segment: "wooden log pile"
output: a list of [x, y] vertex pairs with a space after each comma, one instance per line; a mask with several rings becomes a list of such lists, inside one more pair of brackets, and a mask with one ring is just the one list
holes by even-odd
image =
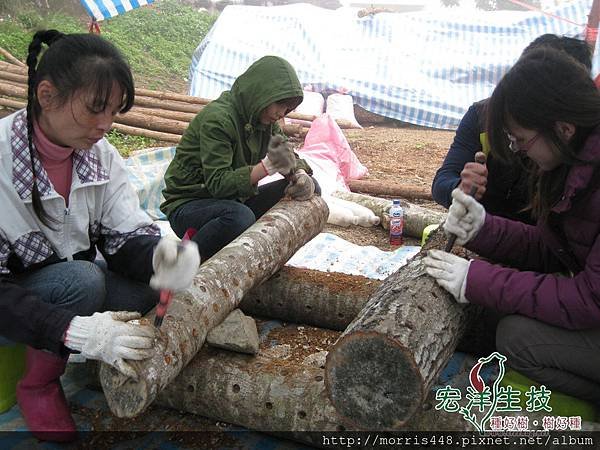
[[[124, 134], [150, 138], [166, 144], [177, 144], [191, 121], [199, 111], [212, 100], [180, 94], [137, 88], [134, 106], [127, 114], [116, 116], [112, 128]], [[7, 115], [5, 111], [13, 111], [25, 107], [27, 95], [27, 67], [21, 62], [5, 55], [11, 62], [0, 61], [0, 107], [5, 108], [0, 111], [0, 117]], [[431, 194], [428, 189], [416, 186], [393, 185], [389, 183], [369, 180], [352, 180], [349, 184], [351, 190], [377, 196], [424, 199], [431, 200]], [[307, 134], [308, 128], [295, 123], [282, 125], [285, 135], [303, 138]], [[286, 117], [311, 122], [317, 117], [316, 116], [291, 112]], [[349, 121], [336, 120], [341, 129], [356, 128]]]
[[[327, 206], [320, 196], [315, 196], [307, 201], [281, 201], [241, 235], [201, 266], [190, 289], [174, 297], [156, 342], [156, 351], [153, 357], [142, 361], [130, 362], [138, 375], [138, 380], [127, 378], [110, 366], [103, 365], [100, 372], [102, 385], [111, 411], [119, 417], [133, 417], [141, 413], [190, 361], [203, 344], [209, 330], [222, 322], [231, 311], [237, 307], [244, 294], [276, 273], [295, 252], [323, 229], [328, 213]], [[152, 314], [141, 320], [152, 320]]]

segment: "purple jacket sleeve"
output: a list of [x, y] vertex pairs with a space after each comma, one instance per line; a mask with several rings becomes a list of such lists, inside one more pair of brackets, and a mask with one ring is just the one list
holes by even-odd
[[465, 246], [481, 256], [501, 264], [506, 264], [521, 270], [529, 270], [546, 273], [564, 271], [565, 267], [544, 242], [541, 237], [540, 229], [535, 226], [489, 214], [486, 214], [484, 225], [474, 239]]
[[467, 277], [466, 297], [471, 303], [485, 306], [507, 314], [519, 314], [536, 319], [549, 324], [569, 329], [582, 329], [600, 327], [600, 238], [595, 244], [583, 270], [572, 278], [558, 275], [516, 270], [502, 267], [478, 260], [472, 260]]

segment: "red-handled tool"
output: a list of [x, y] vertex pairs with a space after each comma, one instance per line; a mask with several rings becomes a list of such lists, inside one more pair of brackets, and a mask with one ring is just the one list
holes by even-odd
[[[450, 252], [454, 245], [457, 238], [456, 234], [451, 234], [448, 239], [445, 249], [446, 252]], [[486, 164], [486, 155], [482, 152], [477, 152], [475, 155], [475, 162], [482, 164]], [[474, 197], [477, 191], [478, 187], [477, 185], [473, 184], [471, 187], [469, 194], [472, 197]]]
[[[154, 325], [155, 327], [160, 328], [169, 306], [172, 300], [173, 294], [171, 290], [167, 289], [161, 289], [160, 291], [159, 302], [156, 308], [156, 312], [155, 316]], [[197, 230], [193, 228], [188, 228], [184, 234], [182, 241], [190, 240], [195, 234]]]

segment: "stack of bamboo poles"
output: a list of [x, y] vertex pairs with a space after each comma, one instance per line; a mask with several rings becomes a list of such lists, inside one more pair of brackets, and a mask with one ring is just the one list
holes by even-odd
[[[170, 143], [178, 143], [183, 133], [197, 113], [212, 100], [185, 95], [138, 88], [136, 92], [134, 107], [127, 113], [116, 117], [112, 127], [118, 131], [126, 134], [151, 138]], [[19, 64], [0, 61], [0, 106], [15, 110], [25, 107], [27, 96], [27, 68]], [[286, 124], [283, 128], [285, 133], [289, 136], [305, 136], [308, 129], [297, 124]], [[289, 113], [287, 118], [309, 121], [313, 120], [317, 117], [295, 113]], [[338, 125], [342, 128], [354, 128], [348, 121], [337, 120]]]

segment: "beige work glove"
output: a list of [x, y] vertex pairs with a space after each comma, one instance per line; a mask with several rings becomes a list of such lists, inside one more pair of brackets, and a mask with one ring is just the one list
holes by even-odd
[[298, 169], [292, 177], [290, 183], [285, 190], [285, 195], [291, 197], [292, 199], [302, 201], [310, 199], [313, 195], [315, 190], [315, 186], [312, 178], [302, 169]]
[[468, 272], [470, 265], [470, 261], [450, 253], [439, 250], [430, 250], [425, 258], [422, 258], [426, 273], [434, 278], [439, 285], [454, 296], [458, 303], [469, 303], [465, 296]]
[[443, 228], [447, 235], [454, 234], [457, 236], [456, 243], [459, 245], [464, 245], [473, 239], [477, 234], [485, 222], [485, 210], [483, 206], [472, 197], [465, 193], [459, 188], [455, 188], [452, 192], [453, 201], [449, 209], [447, 218], [443, 225]]
[[155, 248], [152, 261], [154, 273], [150, 280], [150, 286], [155, 289], [165, 289], [173, 291], [179, 291], [184, 290], [191, 286], [192, 282], [200, 264], [200, 257], [197, 244], [190, 240], [178, 241], [169, 237], [162, 237]]
[[65, 346], [73, 350], [80, 351], [83, 356], [90, 359], [100, 360], [114, 367], [126, 376], [137, 379], [137, 374], [130, 364], [125, 360], [141, 360], [151, 357], [154, 351], [153, 346], [155, 335], [154, 326], [129, 323], [127, 322], [141, 318], [140, 313], [123, 311], [117, 312], [107, 312], [97, 312], [90, 316], [75, 316], [70, 323], [64, 341]]
[[268, 176], [278, 172], [284, 176], [288, 175], [294, 171], [296, 167], [296, 157], [290, 144], [284, 140], [284, 137], [280, 135], [273, 135], [269, 141], [267, 154], [261, 161], [262, 166]]

